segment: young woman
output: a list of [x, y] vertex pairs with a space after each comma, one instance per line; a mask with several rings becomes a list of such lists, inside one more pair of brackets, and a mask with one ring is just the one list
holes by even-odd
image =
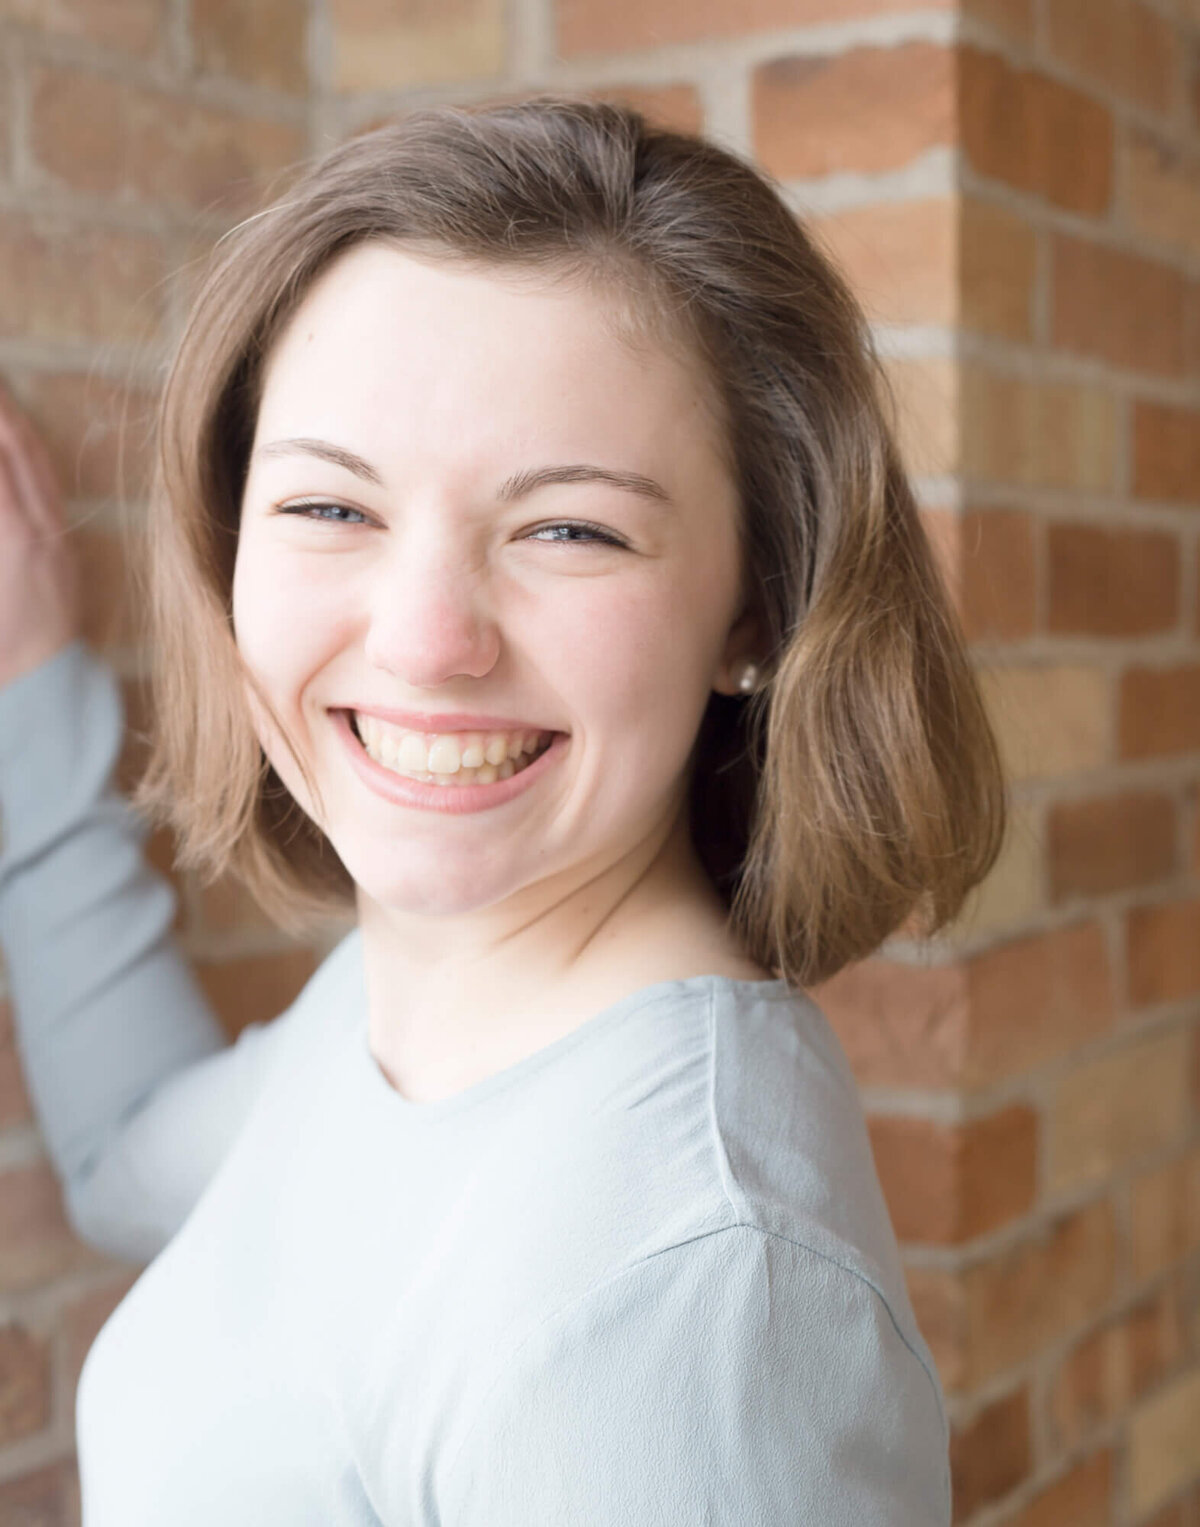
[[[86, 1527], [388, 1523], [388, 1527], [927, 1526], [950, 1523], [946, 1414], [937, 1374], [915, 1321], [847, 1059], [804, 988], [873, 949], [897, 927], [943, 925], [995, 859], [1003, 809], [996, 751], [885, 420], [880, 377], [861, 310], [766, 178], [723, 150], [610, 105], [544, 96], [478, 110], [426, 109], [336, 147], [275, 203], [219, 241], [161, 401], [147, 581], [156, 702], [153, 750], [132, 805], [110, 783], [124, 722], [116, 679], [79, 636], [68, 548], [44, 456], [17, 410], [4, 406], [0, 492], [0, 919], [24, 1067], [74, 1228], [91, 1245], [149, 1265], [100, 1333], [83, 1368], [76, 1419]], [[141, 856], [147, 815], [171, 824], [184, 867], [237, 874], [288, 930], [340, 910], [356, 921], [285, 1014], [227, 1041], [172, 940], [174, 893]]]

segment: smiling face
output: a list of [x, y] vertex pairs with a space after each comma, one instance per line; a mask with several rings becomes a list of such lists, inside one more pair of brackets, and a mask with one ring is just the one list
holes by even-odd
[[[674, 821], [686, 794], [685, 768], [711, 689], [734, 690], [735, 659], [742, 653], [736, 491], [721, 455], [719, 427], [698, 369], [656, 347], [632, 348], [614, 335], [612, 303], [593, 293], [431, 262], [373, 242], [344, 253], [312, 287], [270, 355], [243, 502], [232, 599], [237, 646], [316, 780], [324, 809], [311, 797], [284, 744], [251, 700], [259, 738], [279, 777], [326, 834], [362, 892], [394, 912], [462, 914], [545, 888], [557, 895], [615, 864]], [[342, 712], [357, 707], [396, 710], [440, 719], [420, 731], [461, 733], [464, 713], [562, 734], [529, 774], [494, 786], [407, 786], [365, 757]], [[636, 478], [631, 486], [578, 473], [536, 481], [527, 474], [581, 464]], [[474, 809], [445, 809], [456, 789], [469, 790]]]

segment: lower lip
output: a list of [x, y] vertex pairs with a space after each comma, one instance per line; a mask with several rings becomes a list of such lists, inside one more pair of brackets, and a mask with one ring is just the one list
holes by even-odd
[[549, 770], [566, 749], [569, 738], [567, 733], [556, 733], [550, 746], [524, 769], [506, 779], [487, 784], [433, 786], [395, 773], [373, 759], [363, 746], [353, 729], [348, 710], [331, 711], [336, 728], [349, 752], [351, 763], [361, 777], [375, 792], [394, 804], [449, 814], [470, 813], [501, 805], [521, 794]]

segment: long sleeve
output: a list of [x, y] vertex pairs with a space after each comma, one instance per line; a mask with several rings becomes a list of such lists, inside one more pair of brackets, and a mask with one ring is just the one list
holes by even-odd
[[671, 1248], [638, 1264], [538, 1326], [502, 1362], [453, 1460], [439, 1501], [444, 1527], [627, 1527], [794, 1527], [949, 1527], [948, 1428], [937, 1380], [903, 1337], [881, 1295], [857, 1273], [805, 1247], [747, 1225], [736, 1225]]
[[0, 936], [15, 1020], [17, 1047], [46, 1146], [64, 1189], [64, 1204], [77, 1234], [104, 1251], [139, 1262], [153, 1257], [180, 1227], [234, 1138], [262, 1081], [277, 1024], [249, 1026], [231, 1046], [171, 934], [176, 902], [173, 888], [142, 856], [148, 826], [110, 782], [122, 739], [124, 715], [119, 686], [111, 671], [80, 638], [0, 690]]

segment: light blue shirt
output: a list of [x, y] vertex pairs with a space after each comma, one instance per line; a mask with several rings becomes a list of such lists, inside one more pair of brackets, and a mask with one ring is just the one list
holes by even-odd
[[120, 691], [109, 669], [81, 639], [0, 691], [0, 928], [26, 1079], [75, 1231], [93, 1247], [147, 1266], [93, 1343], [80, 1378], [76, 1422], [85, 1527], [836, 1527], [950, 1527], [947, 1414], [936, 1370], [915, 1322], [849, 1062], [818, 1008], [787, 984], [702, 976], [657, 983], [627, 996], [544, 1048], [447, 1099], [412, 1103], [390, 1088], [370, 1053], [360, 932], [343, 937], [284, 1015], [227, 1039], [171, 935], [175, 892], [142, 856], [147, 827], [110, 783], [124, 728]]

